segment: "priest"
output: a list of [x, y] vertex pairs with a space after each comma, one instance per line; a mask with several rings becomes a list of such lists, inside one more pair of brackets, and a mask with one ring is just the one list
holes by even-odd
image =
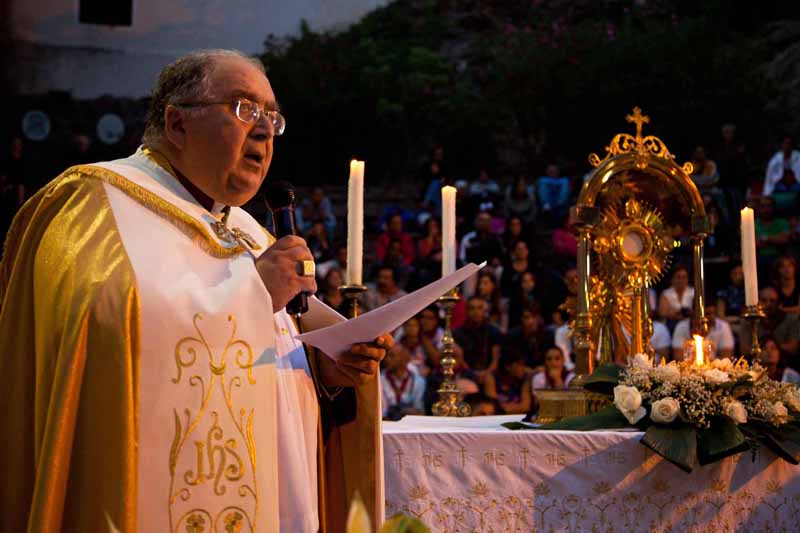
[[[378, 364], [393, 341], [387, 334], [340, 354], [315, 353], [294, 339], [299, 327], [310, 330], [341, 319], [313, 297], [308, 312], [297, 321], [283, 309], [297, 293], [316, 291], [312, 255], [301, 238], [289, 236], [276, 240], [240, 207], [257, 193], [270, 167], [274, 137], [282, 134], [286, 124], [262, 65], [235, 51], [213, 50], [190, 53], [162, 70], [154, 90], [142, 147], [128, 159], [69, 168], [28, 201], [12, 223], [0, 269], [0, 407], [6, 430], [0, 461], [0, 531], [139, 532], [279, 531], [306, 532], [343, 530], [348, 503], [357, 490], [377, 519], [382, 504], [374, 404]], [[319, 407], [349, 388], [359, 390], [353, 413], [334, 413], [334, 423], [349, 424], [326, 464]]]

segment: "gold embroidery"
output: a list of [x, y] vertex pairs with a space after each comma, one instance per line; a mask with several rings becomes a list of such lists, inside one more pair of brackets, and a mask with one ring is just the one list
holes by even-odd
[[[184, 521], [188, 531], [204, 531], [205, 523], [198, 522], [205, 515], [211, 532], [238, 531], [247, 523], [250, 529], [257, 518], [259, 506], [256, 472], [256, 457], [254, 433], [254, 409], [235, 408], [234, 389], [241, 389], [245, 382], [250, 385], [257, 383], [252, 373], [254, 358], [253, 350], [246, 341], [237, 338], [237, 322], [233, 315], [227, 317], [230, 331], [226, 344], [218, 356], [214, 353], [201, 328], [203, 315], [197, 314], [192, 318], [196, 335], [181, 338], [173, 351], [177, 374], [170, 382], [180, 386], [186, 372], [194, 372], [187, 380], [190, 387], [197, 387], [200, 393], [194, 413], [190, 407], [183, 408], [183, 420], [178, 409], [173, 409], [175, 430], [169, 458], [170, 481], [169, 494], [170, 531], [180, 531]], [[239, 484], [236, 490], [238, 497], [251, 499], [253, 503], [252, 521], [250, 514], [241, 507], [228, 507], [213, 518], [207, 510], [195, 509], [186, 513], [173, 524], [173, 508], [178, 500], [185, 502], [192, 498], [191, 490], [210, 481], [214, 496], [226, 495], [228, 483]], [[193, 441], [195, 451], [194, 468], [187, 469], [180, 476], [177, 471], [179, 459], [188, 439], [194, 432], [203, 417], [214, 389], [218, 390], [225, 402], [226, 410], [238, 435], [226, 436], [217, 411], [210, 411], [211, 424], [203, 439]], [[243, 480], [248, 470], [252, 478], [252, 484]], [[228, 371], [228, 360], [231, 355], [235, 366]], [[201, 352], [207, 360], [206, 366], [198, 359]], [[249, 469], [244, 459], [245, 455], [250, 461]], [[180, 480], [186, 486], [176, 487]], [[242, 456], [242, 443], [246, 454]], [[244, 371], [244, 376], [235, 373]], [[202, 375], [206, 367], [207, 375]], [[222, 512], [227, 512], [224, 518]]]
[[237, 256], [245, 252], [245, 247], [240, 244], [228, 247], [221, 245], [209, 232], [203, 224], [180, 209], [149, 190], [106, 168], [88, 165], [83, 165], [69, 168], [64, 174], [74, 173], [84, 177], [98, 179], [115, 187], [120, 190], [131, 198], [154, 212], [171, 223], [186, 235], [191, 238], [196, 245], [213, 257], [222, 258], [229, 258]]

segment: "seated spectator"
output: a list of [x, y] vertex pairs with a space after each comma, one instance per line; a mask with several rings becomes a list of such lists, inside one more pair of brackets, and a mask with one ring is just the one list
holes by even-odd
[[400, 240], [394, 238], [390, 240], [386, 253], [382, 262], [378, 264], [377, 268], [386, 267], [393, 269], [396, 284], [400, 289], [405, 290], [414, 271], [413, 267], [407, 264], [404, 259], [403, 247]]
[[694, 169], [691, 178], [699, 190], [710, 190], [719, 180], [719, 175], [717, 171], [717, 167], [715, 162], [707, 158], [705, 150], [703, 146], [697, 146], [693, 152], [692, 163]]
[[327, 270], [327, 273], [319, 287], [320, 299], [329, 306], [335, 310], [339, 310], [344, 302], [344, 298], [339, 288], [343, 283], [343, 276], [342, 271], [338, 268], [334, 267]]
[[484, 211], [494, 213], [499, 206], [499, 199], [501, 195], [500, 188], [496, 181], [491, 179], [487, 170], [481, 169], [478, 174], [477, 180], [472, 182], [469, 187], [469, 195], [470, 203], [479, 211]]
[[432, 160], [426, 168], [427, 170], [423, 176], [423, 183], [428, 183], [423, 198], [423, 209], [428, 210], [436, 216], [440, 216], [442, 203], [441, 190], [445, 185], [453, 185], [450, 181], [442, 175], [442, 169], [440, 163]]
[[747, 170], [749, 166], [746, 147], [736, 136], [736, 125], [728, 123], [721, 126], [721, 139], [714, 152], [715, 157], [718, 167], [719, 174], [722, 180], [721, 185], [736, 191], [739, 197], [743, 197], [747, 184]]
[[777, 381], [793, 383], [800, 385], [800, 373], [793, 369], [787, 366], [785, 354], [781, 350], [776, 339], [768, 335], [760, 338], [760, 343], [762, 350], [760, 363], [765, 367], [770, 378]]
[[547, 165], [546, 174], [537, 180], [536, 188], [536, 192], [541, 208], [542, 212], [553, 225], [559, 223], [566, 216], [568, 207], [570, 190], [570, 182], [568, 177], [561, 176], [558, 166], [554, 164]]
[[417, 256], [414, 265], [414, 272], [412, 288], [421, 287], [438, 279], [441, 275], [442, 245], [442, 237], [438, 219], [434, 217], [429, 217], [425, 222], [422, 236], [417, 243]]
[[331, 257], [333, 251], [325, 225], [321, 220], [315, 220], [311, 227], [311, 229], [305, 237], [306, 243], [314, 258], [314, 262], [323, 262], [327, 260]]
[[520, 175], [506, 188], [504, 206], [504, 214], [507, 219], [513, 216], [519, 217], [523, 224], [530, 224], [535, 220], [537, 209], [535, 191], [533, 185], [528, 184], [526, 175]]
[[333, 236], [335, 232], [336, 220], [330, 201], [325, 195], [322, 187], [313, 187], [310, 197], [306, 197], [296, 209], [296, 223], [298, 230], [301, 234], [306, 234], [311, 231], [311, 227], [314, 221], [320, 220], [325, 227], [328, 236]]
[[511, 296], [508, 305], [508, 324], [509, 328], [517, 327], [521, 321], [523, 310], [534, 305], [540, 308], [541, 303], [536, 292], [536, 277], [532, 272], [526, 271], [520, 275], [518, 284], [514, 285], [510, 291]]
[[565, 216], [563, 225], [553, 231], [551, 239], [552, 239], [553, 253], [559, 258], [562, 265], [565, 259], [569, 262], [574, 263], [577, 253], [577, 240], [569, 226], [569, 216]]
[[529, 248], [525, 241], [519, 239], [513, 245], [510, 251], [510, 256], [504, 266], [500, 283], [501, 291], [504, 296], [510, 297], [519, 285], [522, 275], [531, 270], [531, 265], [529, 259]]
[[652, 347], [655, 353], [655, 362], [659, 364], [661, 360], [669, 361], [672, 348], [672, 338], [668, 329], [663, 323], [656, 321], [652, 321], [652, 335], [650, 341]]
[[[790, 366], [797, 368], [800, 362], [800, 315], [787, 313], [780, 308], [778, 292], [774, 287], [766, 287], [760, 290], [759, 302], [763, 307], [765, 317], [761, 322], [760, 330], [765, 335], [773, 337], [781, 350], [786, 356], [786, 363]], [[750, 340], [751, 336], [749, 322], [744, 322], [740, 328], [740, 341], [742, 353], [748, 353], [750, 349]]]
[[673, 270], [672, 274], [670, 287], [664, 290], [660, 296], [658, 308], [658, 316], [667, 321], [668, 329], [673, 329], [675, 324], [680, 320], [690, 316], [694, 297], [694, 288], [689, 285], [689, 271], [684, 265], [676, 265]]
[[574, 378], [575, 374], [566, 368], [564, 352], [558, 346], [551, 346], [545, 351], [544, 364], [544, 370], [534, 375], [532, 381], [532, 386], [535, 395], [535, 390], [548, 389], [567, 389]]
[[406, 265], [411, 265], [415, 257], [415, 247], [411, 236], [403, 228], [403, 216], [399, 213], [395, 213], [389, 217], [386, 226], [386, 231], [379, 236], [376, 243], [377, 249], [377, 258], [381, 263], [385, 260], [389, 247], [390, 242], [395, 240], [400, 242], [402, 254], [402, 263]]
[[[730, 325], [724, 320], [716, 317], [716, 304], [707, 304], [705, 307], [706, 314], [709, 324], [709, 328], [706, 338], [711, 340], [713, 348], [712, 353], [712, 359], [723, 358], [732, 358], [734, 353], [734, 338]], [[687, 318], [680, 321], [675, 327], [672, 340], [673, 355], [673, 359], [681, 362], [684, 358], [685, 343], [692, 338], [690, 318]]]
[[800, 183], [797, 178], [797, 177], [793, 171], [789, 169], [785, 169], [783, 176], [775, 185], [773, 192], [773, 196], [777, 193], [796, 193], [800, 191]]
[[743, 311], [745, 303], [744, 282], [743, 270], [741, 264], [737, 264], [732, 267], [729, 274], [729, 285], [717, 292], [717, 306], [718, 316], [726, 320], [733, 325], [738, 322], [739, 317]]
[[464, 401], [470, 405], [471, 409], [471, 416], [487, 416], [502, 414], [502, 409], [496, 399], [490, 398], [482, 393], [473, 393], [464, 396]]
[[503, 248], [506, 254], [513, 253], [514, 246], [519, 241], [524, 239], [524, 227], [522, 219], [519, 216], [513, 215], [506, 219], [505, 229], [502, 242]]
[[725, 274], [719, 270], [727, 265], [730, 261], [731, 250], [737, 250], [740, 245], [739, 237], [729, 230], [730, 225], [723, 216], [716, 200], [704, 194], [704, 199], [706, 214], [710, 222], [711, 230], [704, 242], [704, 262], [706, 279], [714, 279]]
[[796, 314], [800, 313], [800, 290], [797, 285], [796, 272], [796, 260], [791, 256], [785, 255], [778, 258], [773, 265], [773, 281], [778, 292], [779, 307], [785, 312]]
[[475, 375], [478, 382], [482, 384], [487, 374], [496, 370], [500, 357], [500, 348], [503, 340], [501, 332], [496, 327], [489, 323], [486, 300], [478, 296], [473, 296], [468, 301], [467, 318], [464, 324], [453, 332], [454, 340], [463, 350], [465, 364]]
[[484, 270], [479, 274], [476, 286], [476, 295], [484, 299], [487, 303], [487, 311], [490, 322], [496, 327], [502, 331], [507, 329], [508, 318], [501, 300], [501, 295], [493, 274], [489, 270]]
[[523, 414], [528, 412], [532, 404], [531, 380], [529, 371], [525, 364], [522, 354], [513, 351], [504, 353], [501, 357], [498, 367], [494, 372], [487, 374], [483, 387], [484, 394], [490, 398], [496, 399], [506, 414]]
[[396, 344], [388, 350], [384, 359], [381, 375], [382, 411], [384, 419], [397, 420], [408, 414], [420, 415], [424, 414], [425, 383], [425, 379], [412, 370], [409, 364], [410, 354], [403, 344]]
[[527, 366], [535, 371], [543, 370], [544, 360], [543, 348], [547, 339], [547, 332], [538, 304], [532, 304], [522, 310], [520, 324], [510, 330], [506, 338], [504, 352], [516, 352], [522, 355]]
[[768, 164], [763, 189], [763, 195], [768, 196], [772, 195], [776, 186], [783, 178], [785, 170], [791, 170], [795, 177], [800, 176], [800, 151], [794, 149], [793, 144], [793, 139], [787, 136], [783, 139], [780, 150], [773, 155]]
[[490, 213], [483, 211], [477, 215], [474, 225], [475, 229], [464, 236], [461, 241], [459, 256], [460, 261], [463, 263], [473, 262], [477, 264], [486, 261], [490, 263], [496, 259], [500, 260], [503, 256], [503, 251], [501, 243], [498, 237], [491, 232], [491, 223], [492, 221]]
[[424, 260], [441, 265], [442, 241], [442, 237], [439, 219], [430, 216], [425, 222], [422, 236], [417, 243], [417, 259]]
[[427, 377], [430, 373], [432, 367], [438, 366], [441, 355], [443, 332], [442, 328], [438, 327], [438, 311], [433, 307], [429, 307], [420, 312], [417, 316], [410, 319], [395, 333], [395, 342], [405, 345], [411, 355], [411, 364], [415, 366], [418, 374]]
[[396, 286], [393, 268], [386, 266], [382, 266], [378, 269], [376, 282], [374, 286], [368, 289], [364, 296], [364, 305], [367, 310], [375, 309], [399, 298], [405, 295], [405, 291]]
[[347, 246], [343, 243], [339, 243], [335, 246], [334, 257], [316, 265], [316, 274], [318, 279], [324, 279], [330, 269], [334, 268], [338, 269], [342, 272], [346, 272], [347, 260]]
[[775, 199], [770, 197], [762, 197], [756, 206], [755, 231], [759, 268], [763, 270], [771, 264], [775, 257], [779, 255], [789, 242], [791, 235], [791, 228], [787, 219], [775, 216]]

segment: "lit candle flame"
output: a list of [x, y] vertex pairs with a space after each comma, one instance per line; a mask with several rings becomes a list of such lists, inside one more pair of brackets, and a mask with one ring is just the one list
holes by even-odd
[[699, 367], [703, 366], [704, 362], [704, 351], [703, 342], [704, 340], [702, 336], [695, 334], [693, 336], [695, 348], [695, 364]]

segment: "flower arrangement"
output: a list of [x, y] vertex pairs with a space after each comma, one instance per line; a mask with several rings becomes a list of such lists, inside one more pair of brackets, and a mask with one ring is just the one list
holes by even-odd
[[754, 450], [763, 445], [794, 465], [800, 463], [800, 389], [793, 384], [776, 382], [768, 377], [764, 368], [756, 364], [751, 365], [742, 358], [735, 362], [724, 358], [701, 364], [691, 361], [654, 364], [652, 359], [642, 354], [636, 354], [625, 367], [611, 364], [602, 365], [586, 380], [584, 387], [590, 391], [605, 393], [614, 398], [610, 406], [592, 415], [567, 418], [539, 429], [608, 429], [634, 426], [646, 433], [640, 442], [689, 473], [696, 463], [704, 465], [747, 450]]
[[789, 422], [789, 409], [800, 414], [800, 390], [793, 384], [777, 382], [768, 378], [763, 368], [756, 363], [752, 367], [741, 357], [735, 364], [729, 359], [719, 359], [712, 361], [710, 365], [697, 366], [691, 362], [672, 362], [655, 366], [650, 358], [642, 354], [636, 354], [629, 366], [622, 369], [618, 385], [613, 388], [614, 405], [631, 424], [635, 424], [649, 412], [643, 405], [650, 405], [649, 416], [654, 423], [668, 424], [678, 419], [697, 428], [709, 429], [716, 417], [727, 417], [737, 424], [747, 424], [748, 415], [776, 427], [781, 427]]

